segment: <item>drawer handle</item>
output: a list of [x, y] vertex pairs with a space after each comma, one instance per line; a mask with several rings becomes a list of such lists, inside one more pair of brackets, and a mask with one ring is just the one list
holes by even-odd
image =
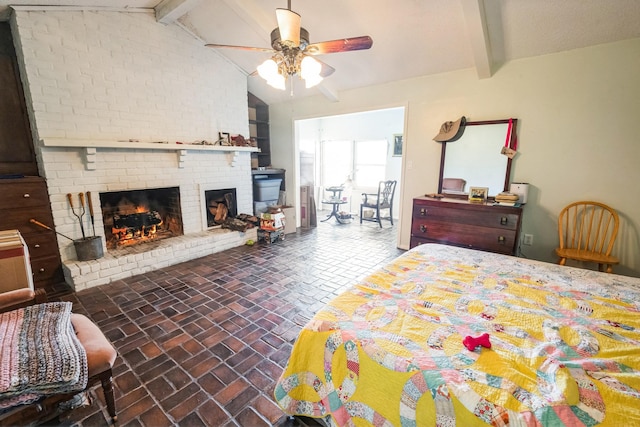
[[422, 223], [419, 227], [419, 228], [422, 233], [426, 233], [427, 231], [427, 227], [423, 224]]
[[25, 193], [23, 196], [23, 198], [30, 198], [30, 194], [29, 193]]
[[421, 208], [420, 211], [420, 215], [422, 216], [426, 216], [428, 211], [426, 208]]
[[39, 272], [45, 272], [45, 268], [41, 268], [40, 267]]
[[498, 243], [501, 244], [505, 244], [506, 242], [506, 238], [503, 236], [499, 236], [498, 239]]
[[40, 248], [40, 245], [39, 244], [35, 244], [34, 247], [36, 248]]
[[507, 225], [508, 223], [508, 218], [506, 217], [501, 217], [500, 222], [501, 225]]

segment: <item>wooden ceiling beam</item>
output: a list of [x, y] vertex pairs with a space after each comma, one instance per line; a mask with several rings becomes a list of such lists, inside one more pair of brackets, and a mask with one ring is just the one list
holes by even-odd
[[478, 77], [482, 79], [492, 77], [493, 69], [492, 51], [488, 31], [485, 9], [484, 0], [461, 0], [465, 20], [471, 48]]
[[172, 23], [198, 5], [203, 0], [164, 0], [155, 7], [156, 21], [164, 24], [168, 24]]

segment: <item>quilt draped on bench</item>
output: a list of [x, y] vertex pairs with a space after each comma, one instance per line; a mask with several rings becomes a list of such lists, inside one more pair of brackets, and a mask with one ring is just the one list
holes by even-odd
[[0, 410], [17, 405], [30, 403], [48, 395], [81, 391], [86, 387], [88, 378], [87, 358], [86, 353], [76, 336], [71, 321], [72, 302], [51, 302], [27, 307], [0, 314]]

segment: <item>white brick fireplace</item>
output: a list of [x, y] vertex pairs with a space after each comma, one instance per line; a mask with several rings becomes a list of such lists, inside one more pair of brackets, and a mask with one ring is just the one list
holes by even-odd
[[[252, 213], [252, 196], [250, 158], [250, 148], [237, 147], [177, 146], [173, 144], [153, 144], [137, 143], [142, 147], [160, 147], [156, 148], [121, 148], [135, 143], [120, 144], [116, 142], [51, 139], [43, 141], [42, 156], [47, 174], [47, 180], [55, 225], [58, 232], [73, 239], [83, 237], [79, 221], [70, 208], [66, 195], [71, 194], [74, 199], [77, 214], [79, 194], [90, 192], [94, 210], [94, 224], [96, 235], [101, 236], [105, 256], [97, 260], [78, 262], [73, 242], [62, 237], [58, 238], [66, 281], [77, 290], [95, 286], [196, 258], [244, 244], [249, 239], [256, 240], [256, 229], [251, 229], [244, 233], [221, 229], [207, 229], [204, 190], [235, 188], [239, 213]], [[179, 186], [184, 235], [154, 242], [144, 243], [136, 247], [107, 251], [104, 239], [104, 226], [99, 194], [105, 192], [147, 189]], [[83, 217], [83, 225], [86, 235], [93, 235], [88, 210]]]
[[[105, 251], [104, 258], [78, 263], [72, 241], [59, 236], [58, 241], [67, 281], [79, 290], [202, 256], [242, 244], [249, 238], [255, 238], [255, 231], [244, 233], [221, 230], [207, 230], [203, 198], [205, 189], [235, 188], [239, 213], [252, 213], [250, 149], [189, 145], [195, 141], [217, 141], [219, 132], [248, 135], [247, 76], [178, 25], [158, 24], [150, 11], [131, 9], [95, 10], [59, 7], [15, 6], [10, 20], [21, 72], [40, 172], [47, 179], [55, 227], [58, 232], [75, 239], [82, 237], [78, 221], [71, 211], [66, 196], [70, 192], [78, 201], [78, 193], [92, 192], [96, 234], [102, 236], [103, 224], [99, 196], [100, 192], [135, 190], [146, 188], [179, 187], [184, 235], [147, 244], [148, 249], [116, 254]], [[94, 233], [85, 213], [85, 233]]]

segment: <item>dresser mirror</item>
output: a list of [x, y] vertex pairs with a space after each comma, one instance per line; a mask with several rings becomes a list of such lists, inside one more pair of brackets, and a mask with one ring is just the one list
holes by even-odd
[[463, 135], [456, 141], [442, 143], [438, 193], [454, 198], [467, 198], [470, 187], [488, 187], [488, 197], [493, 199], [498, 193], [509, 190], [510, 172], [512, 160], [500, 152], [507, 142], [510, 120], [512, 128], [508, 144], [510, 148], [515, 149], [517, 119], [506, 119], [487, 121], [467, 121]]

